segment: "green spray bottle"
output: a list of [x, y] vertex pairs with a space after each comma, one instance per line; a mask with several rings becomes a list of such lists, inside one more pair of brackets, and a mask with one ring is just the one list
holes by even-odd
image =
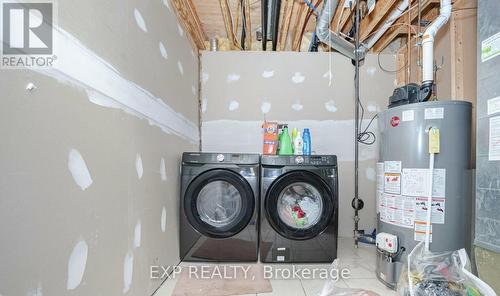
[[293, 155], [293, 151], [291, 139], [288, 130], [288, 126], [284, 124], [282, 132], [279, 139], [279, 144], [280, 148], [278, 154], [281, 155]]

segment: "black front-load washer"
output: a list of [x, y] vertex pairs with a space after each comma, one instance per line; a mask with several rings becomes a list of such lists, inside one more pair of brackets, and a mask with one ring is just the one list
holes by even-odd
[[336, 156], [330, 155], [317, 155], [313, 156], [261, 156], [261, 204], [260, 227], [260, 261], [265, 262], [309, 263], [332, 262], [337, 256], [338, 214], [338, 173]]
[[191, 153], [185, 152], [182, 158], [181, 181], [180, 220], [180, 259], [186, 261], [247, 262], [258, 261], [258, 226], [259, 164], [260, 156], [256, 154], [212, 153]]

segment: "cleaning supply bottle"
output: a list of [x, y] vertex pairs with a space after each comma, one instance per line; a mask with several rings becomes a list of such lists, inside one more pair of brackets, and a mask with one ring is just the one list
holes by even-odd
[[[303, 155], [303, 140], [300, 131], [296, 130], [296, 135], [297, 136], [293, 137], [293, 141], [294, 155]], [[293, 132], [292, 133], [293, 135]]]
[[280, 143], [279, 155], [293, 155], [293, 152], [291, 140], [288, 130], [288, 126], [286, 125], [284, 125], [281, 136], [280, 137]]
[[297, 136], [298, 132], [299, 132], [297, 128], [293, 128], [292, 131], [292, 146], [294, 154], [295, 154], [295, 139]]
[[311, 155], [311, 137], [310, 132], [308, 128], [305, 128], [302, 135], [303, 139], [303, 155]]

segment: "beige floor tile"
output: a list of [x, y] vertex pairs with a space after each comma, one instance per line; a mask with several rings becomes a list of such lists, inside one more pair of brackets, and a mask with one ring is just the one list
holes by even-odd
[[397, 293], [395, 291], [388, 288], [379, 281], [380, 280], [374, 279], [348, 279], [350, 280], [346, 280], [347, 285], [351, 288], [363, 289], [370, 290], [377, 293], [382, 296], [397, 296]]
[[273, 293], [259, 293], [258, 296], [306, 296], [304, 291], [300, 280], [271, 280], [271, 284], [273, 289]]
[[[302, 280], [301, 282], [304, 290], [307, 296], [319, 296], [321, 293], [324, 287], [327, 282], [326, 280]], [[340, 279], [334, 283], [333, 287], [343, 288], [347, 288], [348, 287], [346, 283], [341, 279]]]
[[153, 296], [171, 296], [174, 290], [177, 279], [167, 279], [162, 285], [156, 292]]

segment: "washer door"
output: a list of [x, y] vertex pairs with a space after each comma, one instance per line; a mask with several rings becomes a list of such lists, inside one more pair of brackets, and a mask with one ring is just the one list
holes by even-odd
[[292, 171], [281, 176], [272, 183], [266, 194], [265, 201], [265, 210], [267, 218], [274, 230], [287, 239], [302, 240], [309, 239], [315, 237], [326, 229], [330, 222], [334, 214], [335, 208], [335, 201], [331, 190], [327, 183], [319, 176], [309, 171]]
[[189, 184], [184, 197], [184, 211], [191, 225], [199, 232], [209, 237], [216, 238], [225, 238], [233, 236], [245, 228], [248, 224], [254, 212], [255, 204], [255, 198], [251, 187], [246, 180], [239, 174], [230, 170], [218, 169], [214, 169], [203, 173], [197, 177]]

